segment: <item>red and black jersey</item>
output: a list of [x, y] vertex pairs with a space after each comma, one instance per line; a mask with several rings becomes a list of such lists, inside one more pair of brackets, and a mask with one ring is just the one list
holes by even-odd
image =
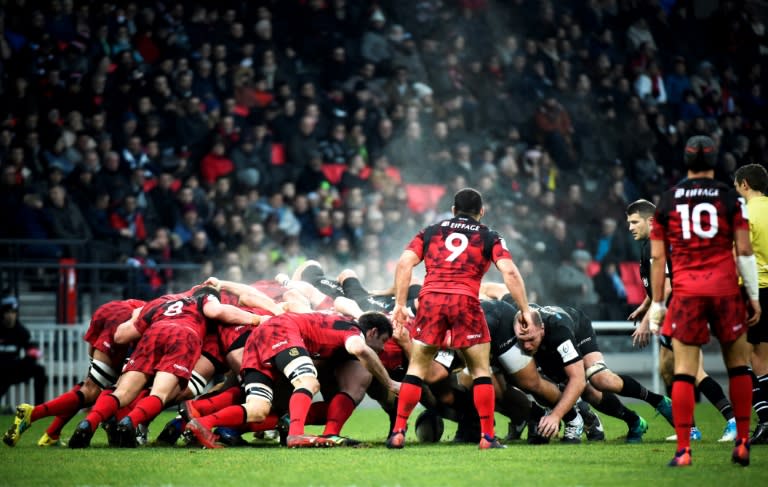
[[86, 342], [91, 342], [91, 338], [96, 338], [105, 331], [109, 331], [112, 336], [119, 325], [130, 319], [134, 310], [145, 305], [145, 301], [132, 299], [126, 300], [118, 300], [108, 302], [97, 308], [92, 317], [84, 338]]
[[707, 178], [686, 180], [664, 193], [656, 212], [650, 239], [664, 241], [675, 273], [672, 280], [673, 294], [683, 296], [722, 296], [738, 293], [738, 279], [733, 253], [734, 234], [737, 229], [748, 229], [748, 221], [736, 191], [723, 183]]
[[201, 339], [205, 336], [208, 327], [208, 323], [203, 312], [203, 306], [209, 295], [218, 300], [218, 294], [211, 288], [195, 288], [183, 293], [167, 295], [162, 296], [151, 301], [144, 306], [135, 326], [138, 331], [142, 333], [155, 322], [171, 320], [176, 324], [194, 329]]
[[263, 345], [278, 349], [282, 341], [281, 337], [288, 332], [289, 336], [298, 333], [304, 343], [306, 349], [313, 359], [323, 359], [330, 358], [341, 349], [345, 348], [346, 340], [353, 336], [363, 336], [356, 323], [345, 316], [333, 313], [313, 312], [315, 313], [286, 313], [272, 318], [256, 328], [252, 335], [258, 335], [264, 339]]
[[407, 248], [417, 254], [425, 263], [426, 275], [421, 294], [432, 292], [452, 294], [462, 294], [477, 297], [479, 293], [480, 282], [492, 262], [511, 257], [504, 241], [499, 234], [472, 218], [461, 216], [439, 222], [424, 229], [410, 242]]

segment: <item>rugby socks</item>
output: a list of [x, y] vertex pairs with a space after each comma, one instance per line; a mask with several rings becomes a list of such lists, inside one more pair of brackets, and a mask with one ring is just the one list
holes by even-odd
[[36, 421], [41, 418], [51, 416], [67, 415], [71, 416], [82, 408], [85, 400], [83, 393], [79, 391], [79, 386], [75, 386], [73, 389], [61, 395], [56, 398], [35, 407], [32, 412], [31, 417], [32, 422]]
[[750, 421], [752, 405], [752, 382], [750, 372], [748, 366], [740, 366], [728, 369], [730, 395], [737, 428], [737, 438], [749, 438], [750, 434]]
[[53, 419], [50, 424], [46, 430], [46, 434], [51, 438], [59, 438], [61, 434], [63, 428], [76, 413], [71, 414], [73, 415], [67, 416], [58, 416]]
[[672, 397], [671, 396], [674, 425], [677, 436], [677, 450], [690, 447], [690, 431], [694, 424], [693, 420], [695, 404], [694, 385], [696, 380], [693, 376], [682, 374], [675, 374], [673, 378]]
[[480, 420], [481, 434], [489, 438], [495, 438], [494, 426], [495, 392], [490, 377], [479, 377], [473, 380], [473, 398]]
[[721, 386], [715, 380], [708, 376], [707, 375], [697, 386], [700, 392], [714, 405], [727, 421], [734, 418], [733, 409]]
[[229, 406], [241, 404], [243, 399], [242, 394], [242, 389], [238, 386], [234, 386], [211, 396], [197, 399], [190, 402], [197, 412], [198, 411], [201, 416], [206, 416]]
[[327, 402], [323, 401], [313, 402], [310, 407], [306, 418], [305, 425], [325, 425], [328, 415], [328, 410], [329, 406]]
[[753, 407], [758, 417], [758, 422], [763, 423], [768, 422], [768, 374], [758, 377], [752, 373], [752, 378], [753, 396], [752, 403]]
[[[232, 405], [224, 408], [214, 413], [197, 419], [198, 422], [207, 429], [211, 429], [218, 426], [227, 427], [238, 427], [247, 424], [247, 411], [243, 405]], [[262, 423], [254, 423], [258, 425]]]
[[407, 421], [416, 405], [418, 404], [422, 393], [422, 379], [414, 375], [407, 374], [403, 379], [401, 383], [401, 387], [398, 399], [397, 414], [394, 426], [393, 431], [404, 431], [407, 427]]
[[86, 416], [85, 420], [90, 424], [92, 432], [102, 421], [110, 418], [117, 412], [120, 407], [120, 402], [119, 398], [111, 393], [115, 391], [109, 391], [109, 392], [101, 394], [92, 408], [90, 413]]
[[303, 435], [308, 412], [312, 402], [313, 394], [308, 390], [304, 388], [299, 388], [294, 390], [290, 398], [289, 403], [290, 425], [288, 435]]
[[574, 407], [569, 410], [563, 415], [562, 420], [565, 422], [569, 422], [575, 419], [578, 413], [575, 407]]
[[149, 395], [138, 402], [132, 410], [127, 416], [131, 421], [134, 426], [151, 422], [156, 417], [161, 413], [164, 408], [164, 404], [161, 398], [155, 395]]
[[643, 400], [655, 408], [663, 401], [664, 397], [658, 394], [649, 391], [632, 377], [627, 375], [623, 375], [619, 374], [619, 376], [623, 382], [623, 386], [619, 394], [623, 396]]
[[262, 421], [260, 422], [251, 422], [246, 424], [246, 429], [252, 432], [256, 432], [272, 430], [276, 429], [279, 422], [279, 415], [271, 414]]
[[351, 415], [356, 407], [356, 403], [348, 393], [340, 392], [333, 397], [328, 406], [327, 413], [327, 421], [322, 435], [339, 435], [342, 428], [345, 423]]
[[613, 417], [620, 419], [626, 423], [630, 428], [634, 426], [640, 417], [633, 411], [625, 407], [618, 397], [613, 393], [607, 392], [609, 393], [603, 392], [603, 397], [600, 403], [594, 406], [598, 411]]

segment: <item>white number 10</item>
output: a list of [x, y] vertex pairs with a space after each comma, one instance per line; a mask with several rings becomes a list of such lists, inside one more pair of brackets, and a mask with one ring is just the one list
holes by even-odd
[[445, 260], [449, 262], [452, 262], [467, 248], [468, 244], [468, 240], [467, 236], [461, 233], [451, 233], [446, 237], [445, 242], [446, 248], [452, 253]]
[[[702, 238], [708, 239], [714, 237], [718, 231], [718, 227], [717, 208], [710, 203], [699, 203], [693, 207], [692, 213], [688, 204], [676, 205], [676, 211], [681, 215], [681, 225], [683, 234], [683, 238], [687, 240], [691, 238], [691, 227], [696, 235]], [[709, 226], [708, 230], [704, 230], [702, 226], [702, 213], [708, 214]]]

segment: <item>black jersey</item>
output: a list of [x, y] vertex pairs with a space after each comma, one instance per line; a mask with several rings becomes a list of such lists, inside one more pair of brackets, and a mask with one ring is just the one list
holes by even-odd
[[492, 361], [516, 345], [517, 341], [514, 330], [515, 315], [518, 311], [516, 307], [504, 301], [490, 300], [483, 300], [481, 304], [490, 333], [491, 339], [491, 359]]
[[651, 260], [650, 243], [649, 239], [646, 239], [641, 242], [639, 270], [642, 283], [648, 297], [652, 299], [652, 293], [650, 277], [651, 271]]
[[579, 361], [588, 353], [599, 351], [595, 334], [588, 316], [578, 309], [570, 307], [544, 306], [539, 309], [545, 331], [541, 344], [534, 357], [537, 364], [548, 377], [559, 382], [565, 381], [567, 377], [564, 371], [564, 367]]

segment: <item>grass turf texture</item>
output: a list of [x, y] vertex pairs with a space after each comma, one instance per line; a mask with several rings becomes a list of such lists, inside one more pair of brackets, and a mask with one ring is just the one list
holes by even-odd
[[[625, 424], [602, 415], [608, 441], [578, 445], [561, 445], [556, 441], [548, 445], [529, 446], [524, 441], [512, 442], [506, 450], [479, 451], [476, 445], [451, 444], [456, 425], [447, 420], [443, 441], [437, 444], [419, 444], [411, 428], [405, 450], [389, 451], [383, 445], [388, 422], [384, 413], [377, 409], [356, 411], [344, 429], [344, 435], [370, 442], [369, 448], [355, 449], [349, 448], [290, 450], [269, 442], [254, 442], [254, 446], [208, 450], [178, 446], [173, 448], [145, 447], [132, 450], [106, 448], [106, 437], [101, 429], [95, 434], [91, 449], [43, 448], [36, 445], [49, 420], [36, 422], [14, 449], [0, 444], [0, 485], [7, 486], [238, 486], [277, 486], [281, 485], [344, 486], [380, 485], [384, 486], [503, 485], [612, 486], [687, 486], [768, 485], [768, 446], [753, 446], [751, 467], [738, 467], [730, 463], [731, 443], [717, 443], [724, 425], [722, 418], [708, 403], [697, 407], [696, 417], [705, 440], [693, 443], [693, 467], [675, 470], [665, 466], [674, 454], [675, 443], [663, 441], [673, 430], [646, 405], [631, 405], [649, 421], [650, 428], [642, 444], [628, 445], [623, 442]], [[155, 437], [172, 415], [166, 412], [150, 426], [150, 440]], [[506, 434], [507, 420], [497, 416], [497, 434]], [[0, 416], [0, 426], [4, 431], [12, 422], [12, 416]], [[79, 416], [65, 428], [63, 437], [67, 440]], [[308, 427], [308, 433], [319, 433], [318, 427]]]

